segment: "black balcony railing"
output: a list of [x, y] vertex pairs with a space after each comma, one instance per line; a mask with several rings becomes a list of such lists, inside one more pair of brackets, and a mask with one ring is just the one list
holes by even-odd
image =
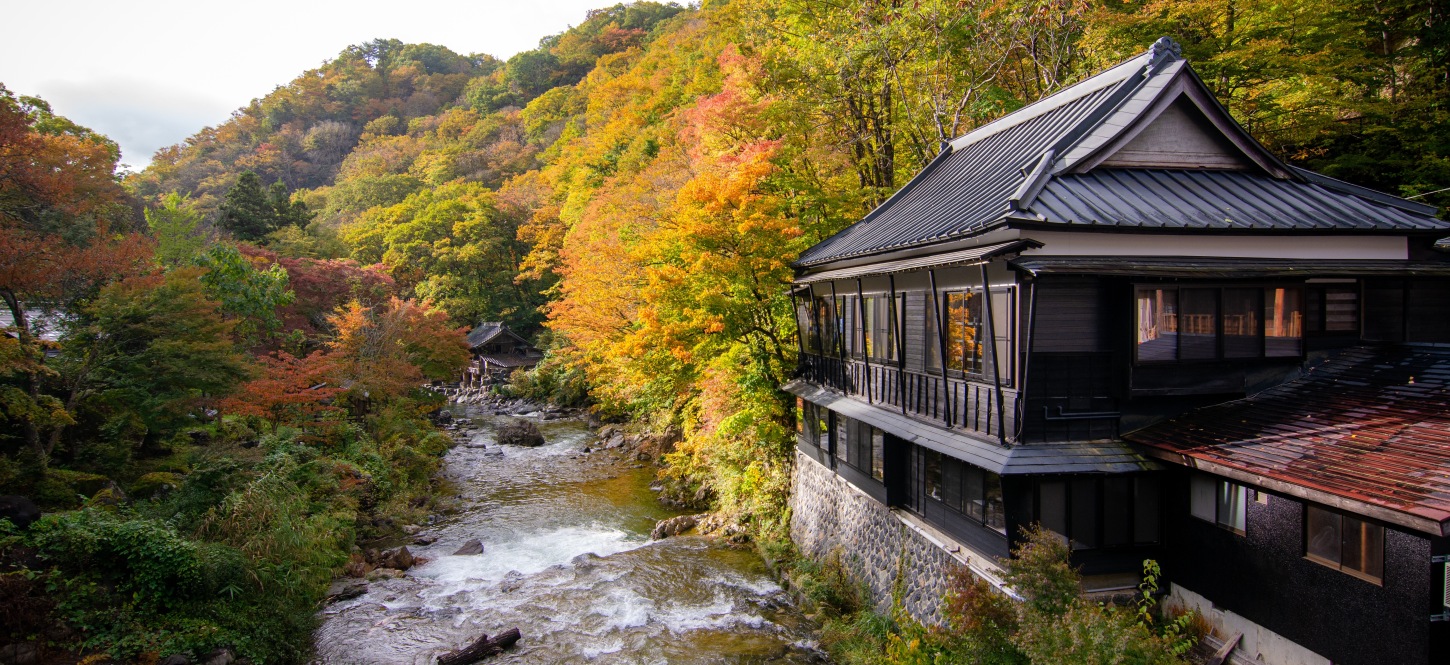
[[[1003, 430], [997, 416], [997, 392], [991, 384], [933, 373], [907, 370], [891, 365], [804, 353], [799, 356], [798, 376], [812, 383], [845, 394], [945, 427], [964, 429], [997, 438]], [[1003, 390], [1003, 399], [1007, 401], [1003, 410], [1010, 420], [1014, 411], [1015, 391]], [[1012, 429], [1010, 421], [1006, 431], [1010, 433]]]

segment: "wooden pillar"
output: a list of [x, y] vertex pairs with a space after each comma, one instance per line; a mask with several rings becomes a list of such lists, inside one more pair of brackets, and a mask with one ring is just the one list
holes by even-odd
[[942, 381], [942, 392], [945, 396], [943, 400], [945, 407], [945, 422], [948, 429], [953, 426], [952, 400], [950, 399], [949, 380], [947, 373], [946, 352], [946, 332], [941, 310], [941, 304], [935, 276], [935, 270], [929, 270], [928, 274], [930, 282], [931, 294], [937, 331], [937, 350]]
[[891, 317], [891, 328], [894, 332], [897, 360], [897, 392], [902, 413], [907, 414], [907, 406], [905, 380], [905, 347], [904, 332], [900, 323], [900, 314], [897, 303], [897, 293], [893, 274], [888, 275], [890, 290], [890, 299], [889, 313]]
[[865, 377], [867, 404], [872, 403], [872, 386], [869, 355], [866, 350], [866, 337], [870, 331], [866, 328], [864, 297], [861, 278], [856, 278], [856, 289], [858, 298], [857, 307], [858, 322], [862, 332], [862, 336], [857, 347], [861, 350], [863, 362], [863, 370]]
[[979, 263], [986, 312], [988, 345], [992, 353], [993, 367], [993, 377], [996, 399], [996, 406], [999, 434], [999, 441], [1002, 445], [1006, 446], [1006, 432], [1004, 416], [1003, 392], [1000, 376], [1000, 359], [997, 352], [996, 339], [995, 318], [990, 286], [988, 281], [987, 262]]

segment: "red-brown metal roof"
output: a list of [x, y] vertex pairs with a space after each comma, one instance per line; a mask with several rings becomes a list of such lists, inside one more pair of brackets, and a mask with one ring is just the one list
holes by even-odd
[[1423, 530], [1435, 523], [1440, 534], [1450, 526], [1450, 349], [1410, 346], [1353, 348], [1315, 368], [1304, 377], [1241, 400], [1204, 408], [1124, 436], [1130, 441], [1146, 446], [1155, 457], [1239, 476], [1305, 488], [1310, 499], [1325, 500], [1322, 495], [1345, 500], [1341, 507], [1371, 507], [1371, 516]]

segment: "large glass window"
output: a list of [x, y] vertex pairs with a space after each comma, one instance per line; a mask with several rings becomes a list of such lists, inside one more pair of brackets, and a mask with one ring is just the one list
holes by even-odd
[[1357, 517], [1311, 505], [1306, 508], [1305, 531], [1305, 541], [1306, 557], [1315, 562], [1376, 582], [1383, 580], [1384, 530], [1382, 526], [1365, 521]]
[[1194, 475], [1190, 485], [1190, 507], [1192, 516], [1217, 524], [1242, 535], [1246, 532], [1247, 487], [1206, 475]]
[[943, 317], [945, 321], [945, 344], [947, 368], [960, 372], [978, 374], [982, 372], [983, 358], [984, 325], [981, 318], [981, 294], [969, 292], [946, 293], [944, 297]]
[[1137, 356], [1140, 361], [1161, 361], [1176, 360], [1178, 356], [1178, 318], [1177, 289], [1138, 289], [1136, 302], [1137, 306]]
[[[993, 351], [1001, 364], [1001, 379], [1009, 385], [1012, 377], [1012, 352], [1010, 343], [1014, 312], [1014, 291], [1011, 287], [992, 290], [993, 322], [996, 334], [995, 347], [988, 351], [988, 328], [984, 305], [985, 299], [980, 289], [944, 293], [941, 298], [941, 314], [946, 330], [944, 347], [947, 369], [969, 375], [986, 376], [992, 373]], [[926, 313], [928, 342], [926, 350], [926, 367], [930, 370], [940, 370], [941, 362], [937, 356], [936, 339], [937, 334], [936, 313], [929, 308]]]
[[1232, 288], [1186, 287], [1139, 287], [1135, 296], [1136, 323], [1135, 344], [1138, 362], [1161, 362], [1179, 360], [1241, 359], [1267, 357], [1297, 357], [1303, 354], [1304, 314], [1303, 290], [1293, 287], [1236, 287]]
[[899, 318], [904, 298], [899, 294], [894, 313], [891, 298], [886, 295], [864, 296], [863, 305], [864, 318], [862, 326], [858, 328], [857, 334], [864, 344], [864, 353], [867, 358], [880, 361], [896, 361], [898, 353], [898, 339], [899, 321], [893, 322], [893, 313]]
[[834, 439], [833, 443], [834, 445], [833, 452], [839, 463], [848, 463], [848, 451], [851, 441], [850, 420], [844, 416], [836, 413], [835, 418]]
[[1005, 536], [1006, 532], [1000, 479], [998, 475], [949, 456], [923, 449], [925, 460], [925, 489], [927, 497], [940, 501], [948, 508], [972, 520], [995, 530]]
[[1303, 295], [1300, 290], [1288, 288], [1271, 288], [1265, 290], [1264, 307], [1264, 355], [1268, 357], [1297, 357], [1303, 354]]
[[1154, 543], [1161, 539], [1159, 479], [1151, 475], [1127, 476], [1086, 477], [1082, 476], [1038, 481], [1036, 488], [1036, 521], [1044, 527], [1068, 539], [1072, 548], [1080, 549]]

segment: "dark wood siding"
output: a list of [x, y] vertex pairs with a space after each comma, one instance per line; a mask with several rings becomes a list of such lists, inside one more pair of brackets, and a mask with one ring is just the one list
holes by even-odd
[[1102, 286], [1097, 280], [1058, 280], [1044, 281], [1037, 286], [1036, 328], [1032, 345], [1034, 351], [1049, 352], [1093, 352], [1110, 350], [1104, 337], [1103, 307], [1105, 298]]

